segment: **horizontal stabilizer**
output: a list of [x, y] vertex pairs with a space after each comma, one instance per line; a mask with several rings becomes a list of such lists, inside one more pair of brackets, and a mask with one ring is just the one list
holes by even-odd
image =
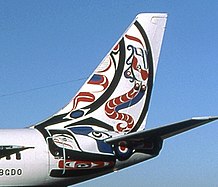
[[178, 122], [168, 125], [150, 130], [137, 132], [125, 135], [119, 136], [112, 138], [106, 140], [107, 143], [114, 144], [121, 141], [125, 141], [130, 142], [139, 141], [150, 140], [148, 139], [158, 138], [165, 139], [176, 135], [189, 130], [205, 124], [213, 121], [218, 119], [218, 117], [195, 117], [197, 118], [193, 118], [179, 122]]

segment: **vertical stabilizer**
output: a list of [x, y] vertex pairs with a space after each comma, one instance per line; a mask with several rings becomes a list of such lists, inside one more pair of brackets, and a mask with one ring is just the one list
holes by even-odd
[[49, 119], [44, 122], [37, 125], [36, 128], [40, 129], [47, 128], [64, 128], [68, 127], [86, 125], [98, 128], [102, 128], [108, 130], [112, 130], [123, 133], [127, 133], [144, 129], [146, 121], [151, 93], [157, 67], [166, 21], [168, 15], [161, 13], [143, 13], [139, 14], [106, 56], [90, 77], [81, 88], [69, 103], [69, 104]]

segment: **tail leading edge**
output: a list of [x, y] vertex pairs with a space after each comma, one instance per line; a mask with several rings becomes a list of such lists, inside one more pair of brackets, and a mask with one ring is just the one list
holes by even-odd
[[143, 13], [138, 15], [132, 23], [113, 47], [93, 73], [78, 92], [69, 103], [69, 104], [47, 120], [36, 125], [35, 128], [40, 130], [45, 129], [60, 129], [80, 125], [89, 125], [95, 128], [99, 128], [124, 133], [132, 132], [144, 129], [146, 123], [147, 113], [158, 62], [160, 51], [167, 18], [167, 15], [163, 13]]

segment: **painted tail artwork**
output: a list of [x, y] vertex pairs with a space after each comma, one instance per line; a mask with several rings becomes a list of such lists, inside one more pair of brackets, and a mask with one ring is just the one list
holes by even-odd
[[129, 133], [144, 129], [154, 80], [160, 52], [160, 48], [162, 41], [166, 20], [166, 14], [160, 14], [154, 15], [152, 14], [139, 14], [127, 30], [113, 47], [100, 64], [67, 106], [61, 110], [47, 121], [37, 126], [38, 129], [63, 128], [68, 128], [80, 125], [89, 125], [95, 128], [100, 128], [107, 130], [114, 131], [118, 133]]
[[[150, 100], [159, 58], [161, 46], [166, 24], [167, 14], [163, 13], [140, 13], [134, 20], [95, 70], [81, 88], [66, 106], [48, 119], [29, 128], [38, 132], [41, 136], [48, 152], [46, 154], [48, 169], [44, 172], [48, 171], [45, 185], [59, 185], [64, 186], [80, 182], [112, 172], [149, 159], [158, 155], [162, 147], [163, 140], [170, 137], [217, 119], [216, 117], [210, 117], [194, 118], [154, 129], [149, 130], [145, 130], [146, 120], [148, 112]], [[29, 144], [24, 147], [32, 147]]]

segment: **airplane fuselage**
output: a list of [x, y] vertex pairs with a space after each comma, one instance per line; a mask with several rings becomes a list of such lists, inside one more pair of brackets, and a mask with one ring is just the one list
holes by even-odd
[[46, 143], [43, 138], [40, 132], [35, 129], [6, 129], [4, 130], [0, 130], [0, 135], [1, 137], [0, 142], [1, 146], [11, 146], [11, 149], [13, 149], [13, 146], [30, 147], [30, 148], [21, 151], [10, 155], [6, 157], [1, 158], [0, 163], [0, 179], [3, 186], [8, 184], [12, 185], [16, 185], [23, 184], [24, 180], [25, 183], [31, 185], [35, 183], [36, 184], [40, 181], [46, 181], [47, 179], [49, 162], [48, 164], [48, 149]]
[[[115, 171], [136, 163], [152, 158], [156, 155], [138, 153], [127, 162], [123, 161], [115, 161], [113, 154], [108, 157], [108, 154], [102, 155], [93, 154], [93, 157], [99, 156], [99, 158], [89, 161], [83, 158], [84, 153], [79, 151], [75, 152], [76, 160], [72, 161], [74, 154], [70, 155], [67, 151], [67, 145], [71, 147], [69, 139], [64, 143], [57, 142], [57, 137], [45, 140], [42, 134], [38, 130], [30, 128], [24, 129], [8, 129], [0, 130], [0, 140], [1, 150], [5, 149], [6, 155], [3, 155], [0, 161], [0, 176], [1, 186], [6, 186], [10, 183], [10, 186], [36, 186], [67, 185], [76, 183], [108, 173]], [[57, 145], [65, 146], [64, 153], [60, 154], [57, 152], [55, 157], [51, 152], [50, 148], [48, 147], [52, 145], [52, 142]], [[80, 141], [87, 141], [87, 137], [84, 137], [84, 139], [80, 139]], [[81, 155], [81, 159], [78, 159], [78, 155]], [[90, 158], [91, 153], [87, 153]], [[7, 155], [6, 148], [9, 153]], [[92, 147], [96, 145], [91, 145]]]

